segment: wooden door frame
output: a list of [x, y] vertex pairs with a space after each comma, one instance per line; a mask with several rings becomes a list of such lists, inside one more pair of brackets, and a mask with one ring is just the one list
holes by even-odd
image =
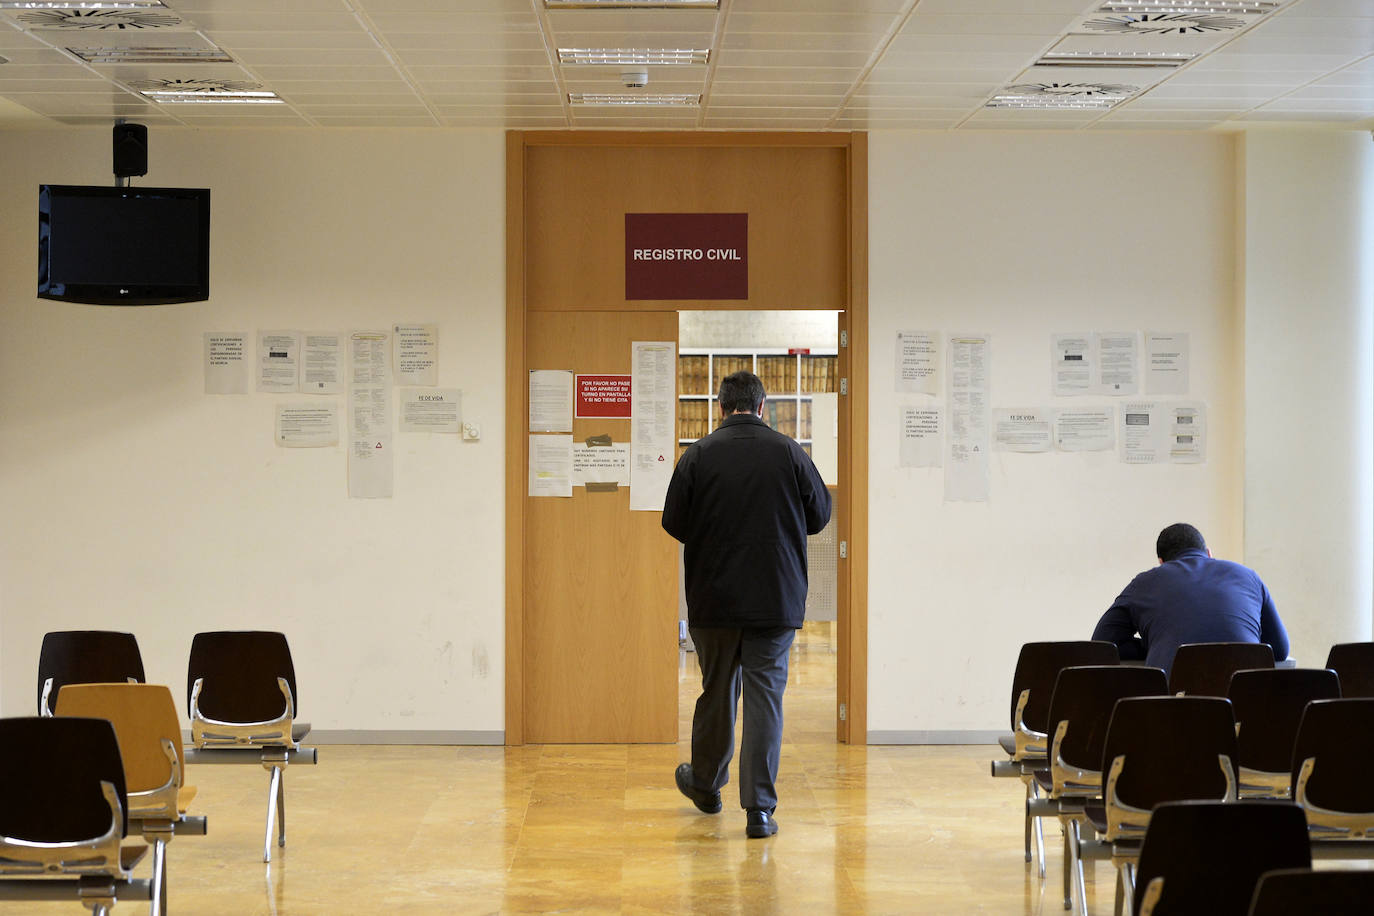
[[[868, 578], [868, 137], [862, 132], [793, 133], [538, 131], [509, 131], [506, 136], [506, 333], [505, 652], [505, 744], [511, 746], [525, 744], [524, 662], [527, 406], [525, 237], [527, 201], [525, 191], [526, 150], [542, 146], [675, 147], [825, 147], [845, 150], [848, 206], [848, 273], [844, 325], [848, 331], [848, 394], [839, 398], [841, 421], [849, 431], [839, 449], [839, 491], [847, 496], [839, 507], [837, 539], [847, 544], [847, 558], [839, 561], [838, 587], [848, 599], [838, 622], [841, 652], [837, 664], [837, 739], [844, 743], [867, 743], [868, 627], [867, 590]], [[711, 305], [693, 302], [692, 310], [709, 310]], [[741, 305], [721, 303], [723, 309], [738, 309]]]

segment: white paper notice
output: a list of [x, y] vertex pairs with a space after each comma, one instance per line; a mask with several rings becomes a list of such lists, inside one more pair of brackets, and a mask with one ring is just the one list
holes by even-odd
[[331, 403], [283, 404], [277, 405], [275, 430], [277, 445], [283, 447], [323, 447], [337, 445], [339, 440], [339, 421], [337, 404]]
[[675, 341], [634, 341], [632, 345], [632, 368], [631, 477], [630, 510], [661, 512], [675, 462], [676, 346]]
[[1156, 402], [1129, 402], [1122, 405], [1120, 429], [1121, 461], [1130, 464], [1148, 464], [1162, 462], [1168, 454], [1169, 440], [1164, 411]]
[[461, 390], [456, 388], [402, 389], [399, 428], [400, 432], [427, 432], [456, 434], [461, 431]]
[[1146, 332], [1146, 357], [1148, 361], [1147, 384], [1148, 393], [1152, 395], [1186, 395], [1189, 391], [1189, 371], [1190, 357], [1189, 334], [1185, 332]]
[[942, 442], [941, 431], [941, 410], [937, 408], [902, 406], [899, 410], [899, 467], [939, 467], [941, 463]]
[[1170, 441], [1170, 458], [1175, 463], [1203, 463], [1206, 459], [1206, 406], [1201, 402], [1184, 402], [1169, 406], [1171, 420]]
[[393, 467], [391, 421], [391, 395], [387, 332], [364, 332], [352, 333], [349, 338], [350, 385], [349, 392], [350, 434], [349, 471], [349, 496], [357, 498], [387, 498], [393, 494]]
[[432, 386], [437, 385], [438, 336], [437, 325], [399, 325], [393, 325], [394, 363], [397, 383], [401, 385]]
[[1060, 409], [1055, 411], [1054, 439], [1056, 447], [1062, 451], [1074, 452], [1083, 451], [1102, 451], [1114, 448], [1116, 412], [1114, 405], [1102, 408]]
[[938, 337], [936, 333], [908, 330], [903, 330], [896, 333], [896, 353], [895, 390], [899, 392], [909, 392], [931, 394], [937, 394], [938, 367], [937, 363]]
[[609, 446], [589, 446], [584, 443], [574, 443], [572, 453], [572, 486], [584, 486], [588, 483], [614, 483], [620, 486], [630, 486], [630, 447], [628, 443], [614, 443]]
[[296, 392], [298, 385], [298, 371], [300, 336], [296, 331], [265, 331], [258, 334], [258, 363], [257, 390], [265, 392]]
[[1051, 342], [1052, 394], [1056, 396], [1071, 396], [1092, 394], [1093, 390], [1093, 336], [1089, 334], [1053, 333]]
[[1048, 410], [1033, 408], [1016, 408], [1012, 409], [998, 409], [994, 411], [995, 433], [995, 446], [1000, 451], [1006, 451], [1030, 453], [1048, 452], [1051, 447], [1051, 422]]
[[1139, 348], [1137, 332], [1106, 332], [1095, 335], [1097, 347], [1098, 393], [1109, 395], [1134, 395], [1139, 393]]
[[529, 370], [529, 432], [571, 432], [573, 416], [574, 373], [570, 370]]
[[205, 394], [238, 394], [247, 393], [246, 343], [248, 335], [244, 333], [204, 332]]
[[984, 501], [988, 498], [989, 482], [988, 461], [990, 422], [988, 403], [989, 381], [989, 337], [985, 335], [952, 335], [949, 340], [948, 357], [949, 394], [948, 423], [945, 450], [945, 500], [950, 501]]
[[572, 471], [572, 435], [535, 435], [529, 435], [529, 497], [572, 497], [571, 475]]
[[301, 393], [334, 394], [343, 390], [343, 338], [341, 334], [322, 332], [305, 332], [303, 336], [302, 363], [299, 386]]

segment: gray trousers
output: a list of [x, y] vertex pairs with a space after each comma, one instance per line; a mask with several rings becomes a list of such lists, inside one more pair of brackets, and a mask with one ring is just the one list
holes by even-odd
[[691, 765], [697, 786], [718, 792], [728, 781], [728, 767], [734, 752], [734, 729], [737, 707], [743, 686], [744, 713], [739, 770], [740, 807], [772, 811], [778, 802], [775, 787], [782, 738], [783, 718], [782, 700], [788, 677], [788, 653], [797, 631], [789, 627], [771, 628], [690, 628], [702, 676], [702, 690], [693, 715]]

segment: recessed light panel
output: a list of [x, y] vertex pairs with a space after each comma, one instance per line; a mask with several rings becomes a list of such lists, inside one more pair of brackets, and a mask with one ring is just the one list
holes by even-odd
[[1242, 15], [1264, 15], [1276, 10], [1281, 3], [1264, 0], [1209, 0], [1176, 0], [1172, 2], [1128, 2], [1121, 0], [1118, 2], [1104, 2], [1099, 7], [1097, 11], [1107, 13], [1155, 14], [1193, 14], [1200, 13]]
[[68, 47], [68, 52], [91, 64], [102, 64], [229, 63], [233, 60], [228, 53], [218, 48], [204, 49], [177, 47]]
[[611, 107], [634, 106], [657, 106], [694, 107], [700, 105], [700, 95], [693, 93], [574, 93], [569, 94], [569, 103], [576, 106], [600, 106]]
[[1072, 67], [1149, 68], [1160, 67], [1169, 68], [1178, 67], [1198, 56], [1190, 52], [1163, 52], [1141, 51], [1108, 52], [1102, 51], [1054, 51], [1047, 53], [1035, 62], [1035, 66]]
[[645, 9], [675, 9], [679, 8], [700, 9], [718, 9], [720, 0], [545, 0], [545, 8], [550, 9], [618, 9], [636, 8]]
[[709, 58], [709, 49], [640, 49], [618, 48], [587, 49], [575, 48], [559, 48], [558, 52], [560, 64], [589, 65], [681, 65], [706, 64]]

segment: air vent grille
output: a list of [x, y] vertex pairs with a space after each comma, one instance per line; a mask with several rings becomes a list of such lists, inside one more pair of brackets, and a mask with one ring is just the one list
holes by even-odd
[[1111, 16], [1087, 20], [1082, 27], [1090, 31], [1113, 34], [1158, 35], [1195, 35], [1240, 29], [1247, 24], [1244, 20], [1231, 16], [1204, 14], [1175, 13], [1171, 14], [1146, 14]]
[[67, 48], [68, 52], [91, 64], [184, 64], [227, 63], [232, 62], [232, 56], [220, 49], [165, 47], [106, 47], [100, 48], [78, 47]]
[[104, 10], [73, 10], [36, 10], [19, 13], [14, 17], [20, 22], [33, 29], [53, 30], [154, 30], [184, 27], [184, 20], [169, 11], [165, 12], [120, 9]]

